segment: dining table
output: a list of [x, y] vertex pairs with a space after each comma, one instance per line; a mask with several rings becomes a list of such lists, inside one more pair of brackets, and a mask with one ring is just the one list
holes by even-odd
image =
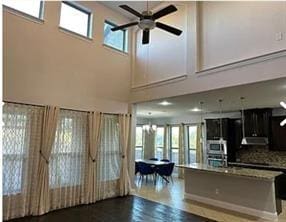
[[[165, 165], [170, 164], [170, 162], [166, 162], [157, 160], [141, 159], [136, 159], [135, 161], [136, 163], [141, 162], [143, 162], [155, 168], [155, 167]], [[165, 177], [161, 175], [158, 176], [161, 176], [168, 184], [169, 182], [169, 180]], [[155, 177], [156, 178], [158, 174], [157, 174], [155, 170]], [[155, 179], [155, 183], [156, 183], [156, 179]]]

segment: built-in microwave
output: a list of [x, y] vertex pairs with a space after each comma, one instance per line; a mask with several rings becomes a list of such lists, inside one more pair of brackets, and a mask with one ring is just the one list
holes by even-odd
[[227, 155], [227, 141], [225, 140], [208, 140], [207, 143], [207, 153], [212, 154], [222, 154]]

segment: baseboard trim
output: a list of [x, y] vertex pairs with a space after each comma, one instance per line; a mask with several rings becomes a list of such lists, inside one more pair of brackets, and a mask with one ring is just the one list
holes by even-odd
[[233, 211], [246, 214], [260, 218], [267, 219], [273, 221], [277, 221], [278, 219], [278, 214], [260, 210], [255, 209], [242, 206], [226, 202], [208, 198], [192, 194], [185, 193], [184, 196], [185, 199], [187, 199], [199, 202], [217, 207], [222, 208]]

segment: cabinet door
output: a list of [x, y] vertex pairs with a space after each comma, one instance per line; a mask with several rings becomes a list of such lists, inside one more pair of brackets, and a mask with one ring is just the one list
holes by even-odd
[[286, 117], [286, 116], [280, 116], [278, 117], [272, 117], [271, 120], [272, 136], [272, 140], [271, 138], [272, 143], [270, 147], [273, 150], [277, 150], [286, 151], [286, 126], [280, 126], [280, 122], [284, 120]]
[[207, 136], [207, 140], [216, 140], [220, 138], [220, 137], [219, 120], [217, 119], [207, 119], [206, 122]]
[[256, 118], [254, 112], [250, 110], [245, 110], [244, 113], [245, 132], [245, 136], [247, 137], [251, 137], [255, 135], [256, 125], [255, 120]]
[[[207, 140], [219, 140], [221, 136], [220, 135], [220, 119], [208, 119], [206, 120], [207, 136]], [[228, 136], [228, 120], [229, 119], [226, 118], [222, 119], [222, 135], [223, 139], [227, 140]]]

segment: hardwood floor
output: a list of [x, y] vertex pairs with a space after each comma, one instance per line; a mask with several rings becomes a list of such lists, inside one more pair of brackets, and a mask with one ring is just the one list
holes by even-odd
[[195, 222], [213, 222], [213, 220], [209, 220], [205, 218], [174, 208], [135, 196], [131, 196], [126, 197], [109, 199], [97, 202], [97, 203], [89, 205], [84, 205], [53, 211], [43, 216], [29, 217], [11, 220], [8, 222], [130, 222], [182, 222], [186, 221]]
[[[151, 179], [147, 182], [139, 183], [135, 180], [136, 187], [133, 194], [162, 204], [163, 204], [188, 212], [221, 222], [271, 222], [260, 218], [254, 217], [239, 213], [214, 207], [196, 202], [184, 199], [184, 181], [180, 179], [174, 177], [174, 183], [167, 184], [161, 181], [157, 181], [156, 187]], [[283, 212], [279, 216], [277, 222], [286, 222], [286, 201], [283, 201]]]

